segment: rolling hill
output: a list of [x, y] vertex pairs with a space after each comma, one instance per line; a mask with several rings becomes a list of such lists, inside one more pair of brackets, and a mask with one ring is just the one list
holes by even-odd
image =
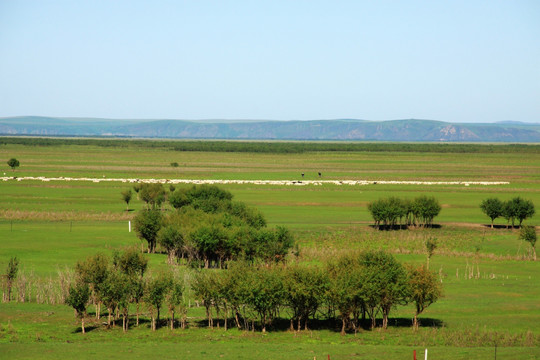
[[381, 121], [372, 121], [349, 119], [297, 121], [219, 120], [192, 121], [184, 120], [126, 120], [90, 118], [64, 118], [29, 116], [0, 118], [0, 136], [29, 136], [122, 137], [155, 138], [264, 140], [322, 140], [357, 141], [466, 142], [500, 142], [531, 143], [540, 142], [540, 123], [535, 124], [516, 122], [486, 123], [452, 123], [439, 121], [414, 119]]

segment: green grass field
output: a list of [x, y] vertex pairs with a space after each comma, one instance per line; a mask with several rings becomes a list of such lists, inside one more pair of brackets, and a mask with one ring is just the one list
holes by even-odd
[[[506, 200], [519, 195], [534, 202], [538, 212], [526, 224], [540, 226], [540, 153], [526, 153], [323, 152], [292, 154], [196, 152], [182, 152], [156, 148], [119, 148], [59, 145], [38, 147], [10, 144], [0, 146], [0, 159], [16, 157], [22, 165], [14, 173], [4, 164], [5, 176], [121, 178], [299, 180], [303, 171], [307, 180], [317, 180], [319, 170], [325, 180], [507, 181], [511, 184], [494, 186], [464, 185], [273, 186], [246, 184], [221, 186], [234, 194], [235, 198], [261, 210], [270, 226], [283, 225], [292, 230], [301, 248], [300, 261], [323, 263], [347, 252], [366, 249], [387, 249], [403, 262], [425, 262], [423, 245], [426, 238], [435, 237], [439, 245], [430, 265], [442, 278], [445, 296], [422, 314], [424, 325], [416, 334], [408, 325], [413, 313], [413, 306], [401, 307], [391, 313], [390, 328], [340, 336], [339, 329], [294, 333], [278, 328], [267, 334], [206, 329], [201, 322], [205, 313], [199, 308], [190, 309], [190, 329], [169, 331], [165, 327], [152, 334], [147, 323], [122, 335], [120, 328], [105, 331], [100, 325], [82, 337], [72, 309], [60, 304], [0, 303], [0, 358], [87, 358], [99, 356], [107, 358], [219, 358], [318, 359], [395, 358], [412, 358], [412, 351], [417, 350], [420, 358], [428, 346], [430, 359], [493, 359], [496, 345], [498, 358], [531, 359], [540, 358], [540, 264], [529, 260], [528, 244], [518, 241], [518, 230], [501, 228], [507, 224], [501, 218], [495, 222], [500, 228], [488, 229], [489, 219], [480, 212], [479, 203], [485, 198], [493, 196]], [[17, 256], [21, 263], [21, 274], [44, 283], [87, 256], [100, 251], [107, 253], [124, 246], [141, 245], [135, 234], [128, 232], [128, 222], [143, 205], [134, 199], [127, 214], [119, 193], [131, 184], [119, 182], [102, 183], [53, 181], [49, 182], [8, 180], [0, 182], [0, 272], [4, 271], [10, 256]], [[368, 202], [391, 195], [411, 199], [421, 194], [434, 195], [444, 208], [435, 220], [437, 228], [388, 231], [374, 231], [367, 207]], [[151, 269], [167, 268], [165, 254], [149, 255]], [[170, 167], [171, 162], [178, 162], [179, 168]]]

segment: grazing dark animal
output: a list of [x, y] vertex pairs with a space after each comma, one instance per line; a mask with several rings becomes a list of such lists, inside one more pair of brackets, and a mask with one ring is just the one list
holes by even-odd
[[318, 176], [321, 177], [322, 176], [321, 172], [318, 172]]
[[301, 173], [302, 178], [304, 178], [304, 173]]

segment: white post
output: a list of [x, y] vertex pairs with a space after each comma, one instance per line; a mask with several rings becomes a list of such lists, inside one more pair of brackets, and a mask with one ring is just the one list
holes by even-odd
[[428, 358], [428, 350], [426, 347], [425, 352], [425, 360], [429, 359]]
[[131, 221], [128, 221], [128, 224], [129, 232], [131, 232]]

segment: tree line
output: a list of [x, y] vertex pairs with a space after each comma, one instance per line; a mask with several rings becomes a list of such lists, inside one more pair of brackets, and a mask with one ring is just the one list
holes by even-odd
[[19, 144], [27, 146], [48, 146], [71, 145], [93, 146], [123, 148], [156, 148], [174, 151], [238, 152], [263, 153], [302, 153], [328, 151], [365, 152], [409, 152], [434, 153], [539, 153], [540, 145], [532, 144], [479, 144], [429, 143], [388, 143], [366, 142], [336, 142], [276, 141], [225, 141], [203, 140], [143, 140], [139, 139], [105, 138], [100, 139], [92, 138], [47, 138], [31, 137], [0, 137], [0, 145], [9, 144]]
[[441, 207], [437, 199], [423, 195], [412, 200], [408, 199], [403, 199], [396, 197], [383, 198], [369, 203], [367, 207], [374, 221], [374, 226], [378, 229], [382, 228], [389, 229], [397, 227], [419, 226], [422, 227], [432, 226], [434, 218], [439, 214]]
[[[418, 315], [442, 296], [442, 286], [435, 273], [430, 272], [425, 265], [402, 265], [391, 255], [382, 251], [371, 251], [355, 255], [345, 256], [323, 267], [295, 264], [254, 265], [244, 261], [230, 263], [227, 270], [214, 269], [197, 271], [190, 286], [195, 298], [202, 302], [206, 310], [206, 316], [209, 328], [222, 325], [227, 330], [231, 325], [247, 331], [258, 328], [264, 333], [278, 319], [289, 319], [291, 330], [309, 329], [309, 322], [321, 318], [328, 320], [331, 327], [339, 327], [343, 335], [348, 331], [356, 331], [362, 326], [376, 327], [376, 317], [382, 317], [382, 327], [387, 328], [390, 311], [397, 306], [413, 303], [415, 307], [413, 326], [418, 327]], [[115, 327], [115, 319], [122, 318], [123, 331], [128, 331], [130, 318], [135, 307], [136, 323], [138, 327], [141, 307], [147, 309], [150, 315], [151, 329], [155, 331], [159, 323], [162, 308], [168, 310], [168, 323], [172, 329], [179, 322], [183, 329], [187, 324], [186, 283], [169, 273], [160, 274], [152, 277], [147, 275], [147, 261], [142, 253], [132, 248], [121, 252], [115, 252], [111, 260], [102, 254], [98, 254], [78, 263], [75, 268], [76, 280], [70, 288], [66, 303], [75, 309], [84, 334], [84, 321], [89, 303], [94, 304], [97, 320], [102, 315], [101, 306], [106, 307], [109, 327]]]
[[414, 315], [413, 326], [418, 327], [418, 316], [430, 305], [442, 296], [442, 287], [436, 275], [428, 270], [425, 265], [402, 265], [391, 255], [382, 251], [371, 251], [355, 255], [345, 256], [323, 267], [294, 264], [286, 266], [259, 267], [247, 266], [241, 262], [231, 265], [227, 271], [218, 273], [200, 272], [196, 277], [193, 288], [195, 294], [205, 305], [209, 328], [214, 326], [213, 313], [222, 319], [227, 328], [227, 319], [232, 318], [236, 327], [248, 330], [254, 328], [256, 322], [264, 333], [277, 317], [288, 316], [291, 330], [308, 329], [311, 321], [318, 317], [340, 322], [341, 333], [357, 331], [367, 320], [371, 328], [375, 328], [377, 316], [382, 316], [382, 327], [387, 329], [390, 311], [397, 306], [414, 303], [416, 311]]
[[[285, 227], [268, 228], [264, 216], [257, 210], [249, 207], [242, 202], [234, 201], [231, 193], [212, 185], [194, 186], [190, 188], [174, 189], [168, 193], [161, 184], [137, 184], [135, 189], [140, 199], [145, 202], [145, 209], [137, 214], [134, 219], [134, 228], [139, 238], [148, 242], [148, 253], [154, 253], [158, 244], [168, 255], [169, 263], [184, 261], [193, 266], [212, 267], [222, 267], [228, 261], [242, 259], [249, 261], [262, 261], [266, 263], [278, 262], [282, 260], [294, 244], [294, 240], [290, 232]], [[163, 201], [168, 201], [175, 211], [165, 213], [160, 210]]]

